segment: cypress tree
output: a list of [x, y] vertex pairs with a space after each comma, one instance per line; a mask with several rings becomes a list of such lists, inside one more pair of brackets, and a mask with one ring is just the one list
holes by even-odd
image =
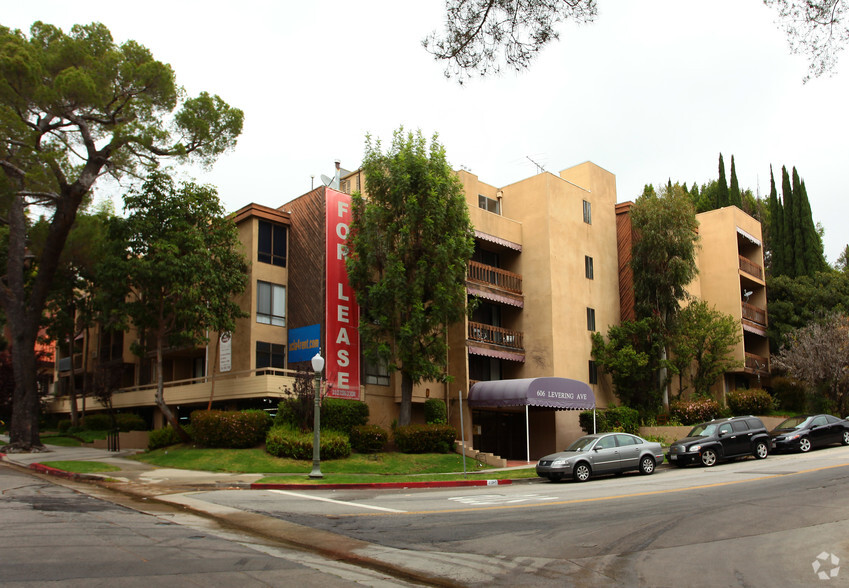
[[736, 174], [734, 155], [732, 155], [730, 172], [731, 176], [730, 181], [729, 204], [742, 208], [742, 198]]
[[770, 254], [770, 269], [773, 276], [781, 275], [786, 273], [783, 252], [784, 243], [783, 240], [783, 212], [781, 202], [778, 197], [774, 177], [772, 166], [770, 164], [770, 192], [768, 204], [769, 210], [768, 239]]
[[796, 278], [795, 251], [795, 228], [796, 222], [794, 202], [790, 179], [786, 166], [782, 166], [782, 188], [783, 210], [783, 223], [782, 234], [784, 274], [792, 278]]
[[719, 155], [719, 160], [718, 169], [719, 173], [718, 188], [715, 208], [721, 208], [729, 205], [729, 191], [726, 178], [724, 161], [721, 152]]
[[[792, 189], [794, 213], [794, 231], [793, 235], [794, 245], [794, 254], [795, 276], [809, 275], [809, 267], [807, 266], [808, 252], [810, 248], [805, 209], [801, 191], [801, 183], [796, 168], [792, 168]], [[808, 208], [808, 217], [810, 217], [810, 209]]]
[[800, 208], [802, 215], [806, 247], [804, 252], [806, 269], [806, 275], [812, 275], [818, 271], [823, 271], [828, 268], [824, 256], [824, 250], [821, 236], [818, 231], [812, 217], [812, 214], [804, 180], [800, 181], [799, 199], [801, 203]]

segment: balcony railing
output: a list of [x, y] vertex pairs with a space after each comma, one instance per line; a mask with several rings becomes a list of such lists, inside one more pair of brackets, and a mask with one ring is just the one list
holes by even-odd
[[470, 322], [468, 329], [468, 336], [469, 340], [478, 341], [508, 348], [520, 350], [523, 349], [523, 333], [494, 326], [480, 323]]
[[742, 318], [763, 326], [765, 327], [768, 325], [767, 320], [767, 311], [746, 302], [742, 302]]
[[522, 294], [522, 276], [496, 267], [473, 261], [469, 261], [468, 280], [488, 285], [518, 294]]
[[763, 280], [763, 268], [759, 265], [754, 263], [744, 256], [740, 255], [739, 258], [739, 268], [743, 271], [755, 277], [760, 280]]
[[745, 368], [754, 371], [752, 372], [763, 374], [769, 374], [769, 362], [768, 358], [750, 353], [745, 353]]

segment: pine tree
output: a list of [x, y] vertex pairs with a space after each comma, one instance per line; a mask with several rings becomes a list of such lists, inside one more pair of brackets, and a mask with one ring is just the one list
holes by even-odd
[[781, 275], [785, 273], [783, 229], [783, 209], [777, 193], [772, 166], [770, 164], [770, 184], [769, 207], [768, 242], [770, 253], [770, 269], [773, 276]]
[[796, 221], [794, 201], [789, 175], [784, 165], [782, 168], [782, 188], [783, 210], [782, 245], [783, 267], [784, 271], [783, 274], [792, 278], [796, 277], [795, 254], [795, 229]]
[[734, 155], [732, 155], [731, 162], [731, 168], [730, 172], [731, 176], [730, 181], [729, 204], [742, 208], [742, 198], [736, 174]]
[[730, 199], [728, 186], [726, 178], [724, 161], [721, 152], [719, 155], [719, 162], [718, 167], [719, 175], [717, 197], [715, 208], [721, 208], [730, 205]]

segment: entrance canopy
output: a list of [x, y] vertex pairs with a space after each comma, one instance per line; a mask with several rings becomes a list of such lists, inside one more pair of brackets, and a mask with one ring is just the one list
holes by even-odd
[[593, 390], [585, 383], [577, 380], [555, 377], [543, 377], [493, 381], [481, 381], [472, 385], [468, 395], [468, 406], [473, 407], [537, 406], [565, 410], [586, 410], [595, 408], [595, 400]]

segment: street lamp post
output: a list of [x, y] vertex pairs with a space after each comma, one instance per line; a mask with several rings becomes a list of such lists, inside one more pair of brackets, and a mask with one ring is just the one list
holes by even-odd
[[315, 377], [314, 414], [314, 429], [313, 452], [313, 468], [309, 475], [310, 479], [319, 479], [323, 478], [320, 468], [320, 393], [321, 373], [324, 367], [325, 361], [321, 354], [317, 353], [311, 360], [312, 367], [314, 371]]

